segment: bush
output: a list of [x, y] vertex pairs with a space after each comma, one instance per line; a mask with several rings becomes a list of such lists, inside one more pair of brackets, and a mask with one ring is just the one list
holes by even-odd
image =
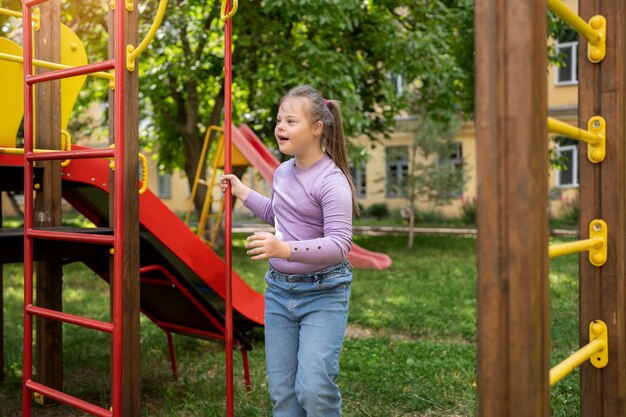
[[389, 217], [390, 213], [388, 208], [386, 204], [384, 203], [376, 203], [378, 204], [374, 204], [367, 209], [366, 214], [369, 216], [374, 217], [379, 220], [383, 218], [385, 218]]
[[471, 199], [463, 199], [462, 206], [461, 205], [462, 213], [461, 218], [464, 223], [469, 224], [476, 224], [477, 214], [477, 201], [475, 197]]

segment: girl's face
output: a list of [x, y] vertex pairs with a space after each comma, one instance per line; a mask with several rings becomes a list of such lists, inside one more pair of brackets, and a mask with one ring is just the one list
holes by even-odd
[[311, 119], [310, 104], [305, 98], [289, 98], [284, 100], [278, 111], [277, 122], [275, 129], [275, 135], [280, 151], [285, 154], [300, 157], [304, 157], [312, 151], [321, 150], [321, 143], [322, 121], [313, 122]]

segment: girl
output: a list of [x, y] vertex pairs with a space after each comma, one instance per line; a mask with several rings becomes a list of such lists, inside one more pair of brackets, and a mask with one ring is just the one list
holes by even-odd
[[333, 417], [341, 415], [341, 396], [335, 381], [339, 372], [339, 357], [346, 327], [352, 268], [347, 260], [352, 238], [352, 214], [358, 215], [355, 191], [349, 171], [339, 102], [324, 99], [318, 91], [309, 85], [291, 89], [280, 101], [275, 134], [281, 152], [294, 157], [280, 165], [275, 172], [270, 199], [246, 187], [235, 175], [224, 175], [221, 180], [222, 192], [230, 185], [232, 194], [259, 217], [275, 227], [275, 234], [258, 232], [248, 237], [247, 252], [253, 260], [269, 259], [269, 270], [266, 274], [265, 315], [266, 364], [274, 417]]

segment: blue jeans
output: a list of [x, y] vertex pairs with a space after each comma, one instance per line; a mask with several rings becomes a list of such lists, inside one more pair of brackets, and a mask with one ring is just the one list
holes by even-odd
[[311, 274], [285, 274], [270, 268], [265, 277], [268, 284], [265, 295], [265, 333], [267, 370], [274, 417], [332, 417], [341, 416], [341, 396], [335, 381], [339, 373], [339, 358], [346, 329], [352, 269], [348, 261]]

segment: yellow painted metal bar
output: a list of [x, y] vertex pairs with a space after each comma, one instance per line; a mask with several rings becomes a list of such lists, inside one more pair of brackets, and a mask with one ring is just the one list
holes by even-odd
[[135, 62], [139, 55], [144, 51], [155, 36], [157, 31], [161, 24], [165, 13], [168, 2], [168, 0], [160, 0], [158, 8], [153, 22], [147, 34], [137, 47], [129, 44], [126, 48], [127, 55], [126, 60], [126, 68], [131, 72], [135, 70]]
[[[33, 12], [32, 16], [33, 26], [35, 30], [39, 30], [40, 26], [40, 9], [37, 7], [33, 8]], [[23, 14], [21, 12], [8, 9], [4, 8], [0, 8], [0, 15], [11, 16], [11, 17], [22, 18]]]
[[[58, 70], [63, 69], [73, 68], [72, 66], [35, 59], [33, 59], [33, 64], [36, 66], [45, 68]], [[3, 60], [12, 62], [23, 63], [23, 58], [22, 56], [0, 53], [0, 59]], [[111, 81], [114, 80], [114, 74], [107, 72], [96, 72], [88, 75], [100, 78], [106, 79]]]
[[[6, 147], [0, 147], [0, 154], [11, 155], [23, 155], [24, 153], [24, 149], [22, 148]], [[33, 149], [33, 153], [37, 153], [58, 152], [58, 150], [44, 149]]]
[[601, 41], [601, 35], [586, 22], [570, 9], [567, 6], [562, 0], [548, 0], [547, 3], [549, 8], [562, 19], [585, 37], [590, 42], [596, 44]]
[[598, 247], [602, 244], [602, 240], [598, 239], [586, 239], [570, 242], [560, 244], [550, 245], [549, 250], [549, 254], [550, 258], [572, 254], [590, 250], [590, 249]]
[[595, 163], [600, 163], [605, 159], [606, 153], [606, 122], [604, 118], [600, 116], [594, 116], [589, 119], [588, 124], [588, 131], [561, 121], [552, 117], [548, 117], [547, 122], [549, 132], [565, 135], [574, 139], [586, 142], [588, 144], [587, 149], [587, 156], [590, 162]]
[[227, 2], [226, 0], [222, 0], [221, 9], [221, 18], [224, 22], [225, 21], [233, 17], [236, 13], [238, 9], [238, 0], [233, 0], [232, 7], [229, 13], [226, 12]]
[[549, 380], [551, 387], [583, 363], [589, 360], [594, 367], [599, 368], [605, 367], [608, 363], [608, 330], [606, 325], [603, 321], [595, 320], [589, 324], [590, 342], [586, 345], [564, 360], [550, 370]]
[[4, 15], [18, 18], [22, 18], [22, 13], [17, 11], [15, 11], [8, 9], [4, 8], [0, 8], [0, 15]]
[[[213, 200], [213, 195], [212, 195], [217, 178], [217, 174], [219, 167], [219, 161], [223, 159], [224, 147], [224, 135], [221, 134], [216, 146], [216, 152], [213, 159], [211, 175], [207, 185], [207, 193], [203, 205], [196, 234], [203, 240], [204, 231], [206, 227], [206, 223], [209, 217], [209, 213]], [[211, 230], [211, 238], [208, 243], [213, 246], [216, 240], [224, 206], [224, 199], [222, 198], [219, 210], [216, 212], [215, 221]]]
[[187, 210], [185, 218], [185, 223], [189, 226], [190, 214], [194, 205], [194, 201], [197, 190], [198, 185], [201, 181], [201, 176], [202, 168], [206, 159], [208, 149], [208, 145], [211, 135], [213, 131], [222, 132], [224, 131], [221, 127], [212, 125], [207, 130], [205, 135], [202, 149], [199, 157], [199, 161], [195, 176], [194, 181], [192, 188]]
[[548, 117], [548, 128], [549, 132], [561, 134], [577, 140], [583, 141], [592, 144], [598, 144], [601, 140], [600, 136], [595, 133], [585, 130], [561, 121], [557, 119], [552, 117]]
[[552, 245], [549, 246], [549, 258], [577, 253], [585, 251], [589, 251], [589, 260], [592, 265], [597, 266], [601, 266], [605, 264], [608, 256], [608, 226], [603, 220], [595, 219], [590, 223], [589, 230], [589, 238], [587, 239]]
[[604, 57], [606, 53], [606, 20], [604, 16], [599, 15], [593, 16], [587, 23], [570, 9], [560, 0], [547, 0], [548, 7], [563, 20], [584, 36], [588, 41], [588, 47], [587, 54], [590, 61], [594, 63], [600, 62]]

